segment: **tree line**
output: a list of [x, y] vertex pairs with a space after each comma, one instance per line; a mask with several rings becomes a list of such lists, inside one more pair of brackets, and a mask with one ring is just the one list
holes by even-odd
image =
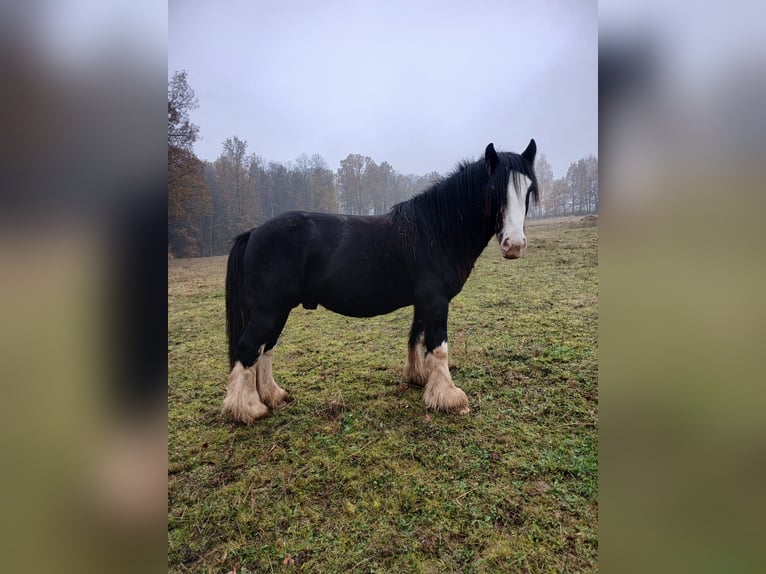
[[570, 164], [565, 175], [560, 178], [554, 178], [553, 170], [542, 152], [535, 161], [535, 170], [538, 180], [538, 186], [540, 190], [540, 204], [534, 208], [530, 207], [530, 216], [538, 218], [577, 215], [594, 214], [598, 212], [598, 160], [593, 154]]
[[[238, 234], [262, 223], [279, 213], [296, 209], [312, 211], [361, 215], [386, 213], [394, 204], [410, 198], [441, 177], [436, 171], [424, 175], [400, 174], [386, 160], [379, 164], [367, 155], [349, 154], [334, 172], [320, 154], [302, 155], [287, 164], [265, 160], [255, 153], [248, 152], [248, 143], [234, 136], [225, 140], [220, 156], [214, 162], [202, 161], [194, 155], [193, 146], [199, 136], [199, 128], [190, 121], [190, 113], [199, 106], [184, 70], [175, 73], [168, 85], [168, 254], [177, 257], [209, 256], [227, 254], [233, 238]], [[536, 165], [542, 201], [539, 207], [529, 209], [531, 218], [598, 212], [597, 159], [592, 156], [571, 164], [564, 178], [556, 179], [544, 155], [539, 155]]]

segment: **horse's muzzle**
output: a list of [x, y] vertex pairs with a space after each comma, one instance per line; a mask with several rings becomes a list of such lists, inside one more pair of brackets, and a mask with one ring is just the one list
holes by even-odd
[[526, 238], [522, 238], [521, 242], [511, 242], [506, 238], [501, 242], [500, 247], [502, 254], [505, 259], [516, 259], [520, 257], [525, 253], [527, 244]]

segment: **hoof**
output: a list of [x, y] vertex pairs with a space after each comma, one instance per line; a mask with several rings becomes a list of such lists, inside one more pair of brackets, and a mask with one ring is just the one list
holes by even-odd
[[261, 400], [257, 391], [255, 373], [250, 369], [244, 369], [241, 363], [237, 362], [230, 375], [228, 388], [223, 403], [223, 412], [235, 419], [244, 423], [251, 423], [265, 416], [269, 409]]
[[269, 410], [267, 406], [260, 402], [256, 403], [248, 402], [239, 402], [235, 405], [226, 403], [226, 400], [223, 407], [223, 414], [237, 421], [247, 424], [252, 423], [264, 417], [268, 414]]
[[433, 389], [426, 389], [424, 399], [427, 407], [437, 411], [457, 413], [463, 415], [470, 412], [467, 396], [463, 390], [455, 386], [449, 387], [444, 386]]
[[421, 377], [417, 375], [409, 374], [405, 371], [404, 377], [406, 382], [410, 385], [422, 388], [424, 387], [427, 381], [427, 377]]
[[290, 397], [288, 392], [282, 388], [276, 387], [276, 390], [269, 396], [264, 398], [264, 402], [270, 407], [274, 409], [279, 408], [285, 406], [286, 403], [290, 401]]

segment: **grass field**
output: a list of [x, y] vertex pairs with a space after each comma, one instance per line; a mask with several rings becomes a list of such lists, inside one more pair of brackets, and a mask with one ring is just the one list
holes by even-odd
[[170, 572], [254, 573], [267, 572], [592, 572], [597, 570], [598, 327], [597, 224], [573, 221], [527, 222], [528, 252], [522, 260], [503, 261], [494, 240], [485, 251], [460, 295], [451, 302], [449, 319], [450, 365], [454, 382], [467, 393], [472, 411], [466, 417], [425, 411], [421, 389], [407, 387], [401, 375], [412, 308], [371, 319], [353, 319], [318, 310], [294, 309], [275, 351], [274, 372], [278, 383], [292, 394], [293, 402], [250, 427], [226, 421], [219, 414], [228, 376], [223, 291], [226, 257], [169, 261], [168, 390], [169, 444], [168, 560]]

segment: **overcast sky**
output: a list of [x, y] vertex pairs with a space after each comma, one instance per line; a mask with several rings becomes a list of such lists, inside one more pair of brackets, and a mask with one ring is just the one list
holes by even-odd
[[168, 74], [185, 69], [200, 106], [192, 115], [203, 139], [194, 146], [201, 159], [214, 160], [221, 152], [223, 140], [234, 135], [248, 142], [248, 149], [269, 161], [287, 162], [302, 154], [320, 153], [334, 171], [349, 152], [369, 155], [377, 162], [388, 161], [397, 172], [421, 175], [434, 170], [445, 174], [461, 159], [478, 159], [490, 141], [499, 149], [521, 152], [533, 137], [559, 177], [563, 175], [570, 163], [597, 151], [597, 53], [598, 37], [597, 2], [589, 0], [365, 1], [247, 1], [169, 0]]

